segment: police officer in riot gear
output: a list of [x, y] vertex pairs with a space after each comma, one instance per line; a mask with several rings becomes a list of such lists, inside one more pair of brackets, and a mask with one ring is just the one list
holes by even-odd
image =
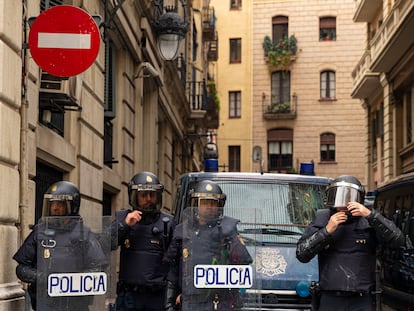
[[162, 202], [162, 195], [164, 188], [157, 176], [150, 172], [142, 172], [133, 176], [128, 186], [129, 203], [133, 209], [117, 211], [115, 221], [113, 225], [113, 237], [117, 236], [117, 241], [113, 241], [112, 250], [121, 245], [120, 257], [119, 278], [117, 288], [116, 311], [159, 311], [164, 310], [164, 300], [166, 280], [168, 269], [168, 264], [161, 261], [168, 247], [174, 224], [171, 216], [161, 212]]
[[314, 256], [318, 255], [319, 263], [319, 282], [320, 290], [319, 311], [335, 310], [364, 311], [375, 310], [375, 300], [372, 296], [375, 289], [376, 248], [380, 243], [387, 243], [397, 248], [405, 243], [402, 232], [390, 221], [382, 216], [375, 209], [371, 210], [363, 205], [365, 192], [363, 187], [358, 179], [352, 176], [344, 175], [333, 180], [326, 190], [326, 209], [318, 210], [314, 220], [307, 228], [297, 244], [296, 255], [299, 261], [306, 263], [310, 261]]
[[187, 208], [187, 219], [177, 226], [174, 232], [173, 239], [165, 259], [171, 263], [166, 301], [166, 310], [171, 311], [180, 307], [182, 311], [195, 310], [199, 311], [222, 310], [239, 310], [242, 305], [239, 289], [232, 289], [224, 288], [218, 289], [196, 288], [194, 284], [194, 266], [200, 264], [250, 264], [252, 259], [237, 230], [238, 220], [223, 215], [226, 196], [215, 182], [208, 180], [198, 182], [191, 194], [191, 206]]
[[[81, 197], [78, 188], [72, 183], [65, 181], [60, 181], [51, 185], [44, 195], [42, 217], [13, 257], [18, 263], [16, 274], [21, 281], [29, 284], [28, 289], [31, 299], [32, 308], [43, 311], [54, 310], [86, 310], [92, 302], [91, 296], [56, 297], [49, 297], [46, 291], [47, 277], [49, 273], [71, 273], [83, 271], [98, 271], [104, 269], [108, 264], [100, 244], [94, 235], [87, 226], [83, 224], [83, 220], [79, 215]], [[42, 249], [44, 245], [43, 253], [38, 254], [38, 250]], [[39, 292], [40, 289], [45, 292]]]

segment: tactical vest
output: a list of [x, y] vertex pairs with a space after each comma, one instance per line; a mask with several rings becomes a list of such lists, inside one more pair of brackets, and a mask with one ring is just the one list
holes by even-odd
[[[331, 241], [324, 251], [321, 252], [318, 257], [320, 270], [320, 285], [322, 290], [329, 290], [359, 292], [369, 292], [375, 284], [375, 264], [377, 240], [374, 229], [371, 227], [366, 219], [362, 217], [356, 217], [350, 219], [348, 223], [339, 226], [337, 230], [332, 234]], [[328, 221], [316, 218], [315, 225], [323, 227]]]
[[[161, 218], [168, 217], [169, 221], [167, 225], [167, 233], [169, 233], [172, 225], [172, 217], [161, 212], [160, 216], [150, 223], [139, 222], [130, 228], [125, 239], [122, 242], [121, 247], [120, 262], [119, 281], [129, 284], [151, 287], [164, 286], [166, 276], [169, 267], [167, 263], [162, 262], [163, 256], [168, 247], [169, 236], [164, 237], [164, 222]], [[120, 211], [115, 214], [118, 221], [123, 221], [129, 211]]]
[[[194, 282], [193, 269], [195, 265], [202, 264], [231, 264], [229, 251], [230, 247], [228, 238], [237, 234], [236, 228], [237, 220], [229, 217], [224, 217], [221, 221], [219, 227], [217, 224], [200, 226], [196, 225], [192, 226], [184, 225], [182, 232], [182, 267], [183, 275], [182, 279], [183, 295], [193, 297], [190, 299], [200, 299], [200, 302], [209, 300], [213, 294], [211, 289], [202, 289], [194, 287]], [[215, 293], [220, 290], [214, 290]]]
[[37, 237], [38, 248], [41, 252], [38, 256], [37, 269], [41, 272], [51, 272], [55, 273], [64, 272], [79, 272], [86, 271], [90, 267], [91, 269], [92, 260], [96, 260], [91, 256], [99, 256], [100, 260], [104, 260], [102, 251], [98, 248], [96, 254], [88, 255], [95, 250], [90, 248], [89, 241], [91, 232], [81, 221], [71, 220], [69, 224], [51, 225], [46, 228], [43, 224], [35, 227], [35, 233]]

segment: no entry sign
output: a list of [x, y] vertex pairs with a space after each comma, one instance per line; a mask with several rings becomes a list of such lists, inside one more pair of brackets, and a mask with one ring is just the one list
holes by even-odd
[[67, 77], [76, 75], [84, 71], [90, 67], [96, 58], [99, 51], [100, 41], [100, 35], [98, 26], [91, 16], [83, 10], [77, 7], [66, 5], [59, 5], [48, 9], [38, 16], [33, 23], [30, 29], [29, 38], [29, 47], [34, 60], [44, 71], [56, 76]]

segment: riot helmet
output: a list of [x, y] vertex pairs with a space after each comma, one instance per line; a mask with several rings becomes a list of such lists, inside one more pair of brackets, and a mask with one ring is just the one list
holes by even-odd
[[43, 209], [42, 214], [44, 217], [53, 216], [78, 216], [80, 207], [80, 193], [77, 187], [73, 183], [66, 181], [60, 181], [51, 185], [48, 189], [44, 195], [43, 204]]
[[326, 192], [326, 206], [331, 209], [336, 211], [343, 210], [347, 210], [347, 204], [350, 202], [355, 201], [363, 204], [365, 195], [365, 191], [364, 188], [358, 179], [352, 176], [346, 175], [342, 175], [333, 180], [328, 186]]
[[[128, 184], [128, 189], [129, 203], [133, 208], [134, 210], [138, 210], [144, 213], [149, 213], [160, 212], [162, 205], [162, 195], [164, 188], [163, 184], [161, 184], [156, 175], [150, 172], [141, 172], [132, 177], [132, 178]], [[139, 203], [144, 201], [145, 196], [149, 197], [149, 200], [145, 200], [147, 203]]]
[[191, 194], [191, 206], [194, 210], [194, 215], [199, 221], [201, 220], [207, 222], [215, 221], [223, 218], [224, 208], [226, 197], [222, 190], [218, 184], [210, 180], [199, 181], [194, 190]]

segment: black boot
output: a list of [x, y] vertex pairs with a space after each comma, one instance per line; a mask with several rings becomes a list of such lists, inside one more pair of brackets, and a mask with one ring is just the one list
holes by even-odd
[[176, 287], [172, 282], [168, 281], [166, 290], [166, 294], [165, 311], [173, 311], [178, 310], [176, 303], [177, 292], [177, 288]]

